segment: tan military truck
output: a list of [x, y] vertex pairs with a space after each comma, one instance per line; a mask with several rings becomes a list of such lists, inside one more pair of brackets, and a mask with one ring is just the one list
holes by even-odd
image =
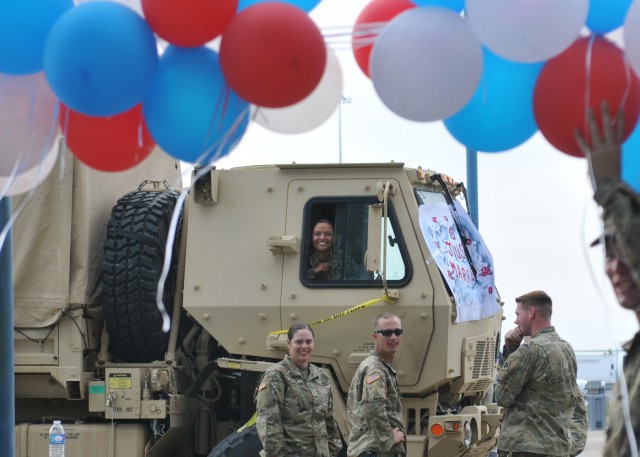
[[[295, 322], [313, 323], [317, 341], [312, 360], [332, 379], [336, 419], [343, 437], [349, 435], [345, 395], [357, 366], [372, 349], [372, 319], [383, 310], [397, 312], [406, 331], [395, 363], [403, 396], [408, 456], [484, 456], [495, 445], [501, 416], [498, 408], [484, 399], [493, 386], [502, 315], [493, 284], [481, 283], [493, 268], [479, 235], [472, 235], [458, 202], [465, 190], [446, 176], [397, 163], [254, 166], [222, 170], [202, 168], [195, 170], [188, 190], [178, 189], [179, 174], [175, 163], [158, 151], [135, 170], [114, 174], [92, 172], [66, 152], [35, 196], [14, 199], [15, 211], [21, 211], [14, 228], [16, 457], [46, 457], [48, 430], [53, 419], [62, 419], [67, 434], [66, 457], [132, 457], [257, 456], [260, 447], [252, 420], [255, 411], [253, 396], [259, 374], [283, 357], [287, 336], [281, 332]], [[312, 223], [325, 217], [333, 223], [344, 262], [342, 277], [332, 280], [315, 280], [307, 275]], [[476, 300], [483, 288], [489, 312], [476, 312], [462, 302]]]

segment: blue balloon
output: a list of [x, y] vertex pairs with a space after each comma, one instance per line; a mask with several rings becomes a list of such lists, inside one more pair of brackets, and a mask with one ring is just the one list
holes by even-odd
[[157, 77], [149, 94], [143, 102], [143, 112], [148, 129], [158, 145], [173, 157], [191, 163], [209, 163], [229, 153], [243, 136], [249, 121], [249, 103], [239, 97], [227, 84], [221, 71], [218, 54], [206, 47], [186, 48], [170, 46], [161, 57]]
[[478, 87], [472, 98], [462, 110], [444, 121], [446, 128], [458, 141], [471, 149], [486, 152], [499, 152], [511, 149], [523, 143], [538, 130], [533, 111], [533, 92], [538, 75], [543, 65], [543, 62], [530, 64], [513, 62], [501, 58], [484, 48], [483, 53], [483, 74]]
[[587, 27], [594, 33], [599, 34], [604, 34], [614, 30], [623, 25], [628, 10], [633, 0], [589, 0], [589, 10], [586, 22]]
[[308, 13], [312, 10], [319, 4], [321, 0], [239, 0], [237, 11], [237, 13], [248, 7], [260, 3], [269, 2], [273, 1], [277, 1], [283, 3], [288, 3], [301, 9]]
[[74, 110], [86, 115], [107, 117], [124, 112], [139, 104], [149, 91], [158, 67], [158, 57], [155, 36], [146, 22], [134, 11], [118, 2], [86, 2], [66, 12], [53, 26], [47, 39], [44, 52], [44, 71], [53, 91], [63, 103]]
[[622, 179], [637, 192], [640, 192], [640, 121], [631, 134], [623, 144], [622, 147], [622, 156], [621, 171]]
[[39, 72], [43, 70], [43, 55], [46, 38], [49, 31], [57, 19], [74, 6], [73, 0], [1, 0], [0, 5], [0, 73], [15, 75], [21, 75]]
[[410, 1], [418, 6], [430, 6], [441, 7], [446, 8], [458, 12], [462, 11], [464, 8], [465, 0], [412, 0]]

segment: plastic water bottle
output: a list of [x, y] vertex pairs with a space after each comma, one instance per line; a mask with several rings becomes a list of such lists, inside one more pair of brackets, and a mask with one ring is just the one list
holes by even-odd
[[60, 420], [55, 420], [49, 432], [49, 457], [65, 457], [65, 432]]

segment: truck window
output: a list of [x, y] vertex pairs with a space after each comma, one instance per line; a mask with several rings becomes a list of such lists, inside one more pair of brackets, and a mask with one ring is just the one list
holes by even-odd
[[[377, 203], [375, 199], [363, 198], [342, 199], [328, 198], [317, 198], [308, 201], [304, 214], [304, 238], [300, 275], [302, 282], [309, 287], [380, 287], [382, 282], [381, 272], [368, 272], [365, 267], [365, 258], [367, 246], [368, 206]], [[387, 281], [397, 287], [408, 282], [410, 270], [406, 250], [391, 206], [387, 224], [387, 240], [380, 240], [387, 245]]]

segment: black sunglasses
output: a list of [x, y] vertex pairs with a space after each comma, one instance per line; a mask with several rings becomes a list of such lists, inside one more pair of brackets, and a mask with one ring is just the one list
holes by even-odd
[[393, 334], [397, 336], [401, 336], [403, 333], [403, 329], [401, 328], [391, 330], [391, 329], [380, 330], [376, 330], [375, 333], [381, 334], [385, 337], [389, 337]]

